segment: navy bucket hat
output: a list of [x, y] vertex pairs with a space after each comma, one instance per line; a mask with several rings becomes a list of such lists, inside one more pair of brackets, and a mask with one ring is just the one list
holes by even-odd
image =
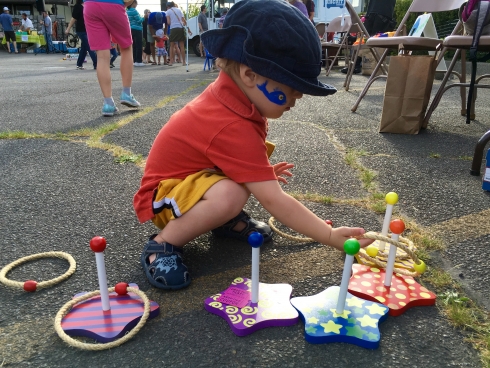
[[225, 19], [223, 28], [207, 31], [201, 35], [204, 46], [210, 54], [216, 57], [231, 59], [248, 66], [255, 72], [265, 77], [288, 86], [304, 94], [318, 96], [325, 96], [335, 93], [336, 89], [332, 86], [324, 84], [317, 79], [321, 71], [321, 47], [317, 31], [310, 21], [296, 8], [282, 0], [243, 0], [232, 6]]

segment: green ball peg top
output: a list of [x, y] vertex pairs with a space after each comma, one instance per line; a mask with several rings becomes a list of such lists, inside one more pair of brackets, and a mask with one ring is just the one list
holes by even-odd
[[350, 255], [354, 255], [358, 253], [360, 249], [360, 244], [358, 240], [354, 238], [353, 238], [346, 240], [344, 243], [344, 250], [346, 254]]

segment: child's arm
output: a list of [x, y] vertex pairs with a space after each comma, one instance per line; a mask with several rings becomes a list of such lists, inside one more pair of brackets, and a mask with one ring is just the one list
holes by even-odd
[[[286, 226], [323, 244], [330, 245], [342, 251], [344, 242], [349, 238], [359, 236], [365, 233], [364, 229], [360, 228], [352, 228], [346, 227], [332, 228], [298, 201], [284, 192], [280, 186], [278, 181], [274, 180], [273, 181], [255, 182], [245, 183], [246, 186], [256, 198], [264, 207], [268, 211], [279, 221]], [[363, 248], [374, 241], [370, 239], [360, 239], [359, 242]]]

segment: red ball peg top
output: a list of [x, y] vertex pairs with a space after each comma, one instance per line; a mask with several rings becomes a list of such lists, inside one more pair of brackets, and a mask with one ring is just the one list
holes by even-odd
[[33, 280], [29, 280], [24, 282], [23, 289], [28, 292], [35, 292], [37, 288], [37, 282]]
[[400, 235], [405, 229], [405, 225], [403, 221], [399, 219], [395, 219], [390, 222], [390, 229], [392, 233]]
[[326, 221], [325, 219], [325, 223], [331, 226], [333, 226], [333, 224], [332, 220], [327, 219]]
[[106, 247], [106, 241], [104, 237], [98, 236], [96, 236], [92, 238], [90, 242], [90, 249], [96, 253], [100, 253], [104, 251]]
[[124, 282], [120, 282], [115, 285], [115, 292], [119, 295], [125, 295], [129, 292], [127, 292], [128, 284]]

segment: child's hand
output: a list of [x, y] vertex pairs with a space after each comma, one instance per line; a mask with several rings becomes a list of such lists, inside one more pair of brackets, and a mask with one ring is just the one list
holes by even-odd
[[[330, 238], [328, 244], [336, 248], [341, 251], [343, 251], [344, 242], [350, 238], [356, 238], [364, 234], [365, 230], [361, 228], [340, 227], [338, 228], [332, 228]], [[362, 248], [367, 246], [373, 242], [373, 239], [369, 239], [359, 238], [359, 242]]]
[[274, 171], [278, 181], [287, 184], [287, 183], [286, 179], [282, 177], [283, 175], [291, 177], [293, 174], [289, 171], [288, 170], [294, 167], [294, 164], [290, 164], [286, 162], [281, 162], [274, 165], [273, 164]]

